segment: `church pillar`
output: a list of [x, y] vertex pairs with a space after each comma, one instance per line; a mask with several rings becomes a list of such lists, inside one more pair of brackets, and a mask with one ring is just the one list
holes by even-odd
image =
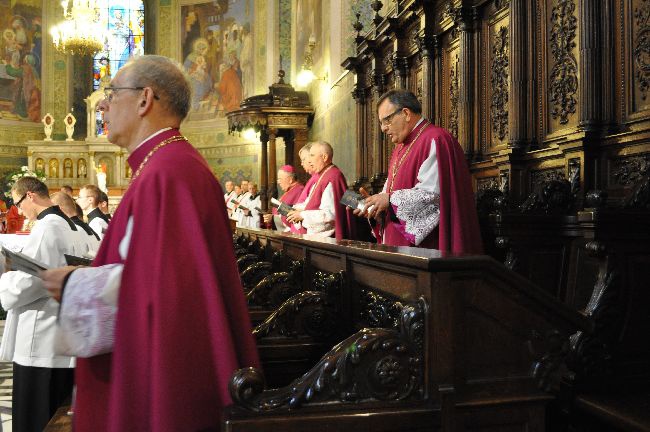
[[269, 139], [268, 132], [264, 128], [260, 135], [261, 148], [260, 157], [260, 178], [259, 193], [260, 191], [262, 210], [266, 211], [268, 208], [267, 189], [268, 191], [268, 176], [267, 153], [267, 143]]
[[368, 179], [368, 173], [366, 172], [368, 165], [367, 150], [367, 144], [365, 138], [365, 124], [364, 120], [365, 104], [365, 91], [357, 84], [352, 94], [356, 104], [356, 131], [357, 141], [356, 180], [364, 179]]
[[474, 136], [473, 132], [474, 128], [474, 117], [473, 113], [474, 105], [473, 101], [476, 84], [474, 77], [474, 31], [473, 27], [475, 19], [474, 15], [477, 11], [474, 10], [470, 11], [466, 11], [460, 22], [459, 72], [459, 80], [460, 84], [459, 89], [458, 116], [459, 125], [458, 140], [469, 159], [474, 155]]
[[125, 176], [123, 164], [123, 152], [115, 152], [114, 155], [115, 159], [114, 174], [116, 176], [112, 186], [120, 187], [122, 185], [124, 176]]
[[269, 135], [269, 177], [269, 189], [268, 198], [277, 197], [277, 183], [276, 179], [277, 175], [276, 148], [276, 138], [278, 133], [278, 129], [269, 129], [268, 133]]
[[[434, 68], [433, 64], [434, 58], [434, 38], [426, 35], [416, 37], [416, 42], [422, 57], [422, 94], [421, 98], [422, 110], [422, 115], [426, 118], [431, 119], [434, 114], [434, 96], [433, 92], [434, 80]], [[436, 124], [440, 124], [437, 120], [436, 118]]]
[[579, 61], [580, 77], [579, 81], [581, 102], [580, 107], [580, 127], [585, 130], [593, 130], [600, 125], [601, 97], [601, 66], [600, 52], [601, 48], [600, 31], [601, 1], [580, 0], [578, 6], [578, 21], [581, 26], [579, 31], [580, 39], [580, 56]]
[[89, 184], [93, 184], [96, 185], [98, 184], [97, 179], [97, 175], [95, 167], [98, 165], [96, 165], [95, 156], [95, 152], [93, 151], [89, 151], [88, 154], [88, 160], [89, 164], [88, 168], [89, 176]]
[[510, 146], [514, 148], [522, 148], [526, 145], [527, 137], [527, 108], [529, 104], [527, 97], [527, 74], [526, 70], [527, 64], [527, 34], [528, 30], [526, 17], [528, 0], [511, 0], [510, 5], [509, 35], [510, 43], [509, 57], [510, 67], [510, 95], [508, 109], [508, 129]]

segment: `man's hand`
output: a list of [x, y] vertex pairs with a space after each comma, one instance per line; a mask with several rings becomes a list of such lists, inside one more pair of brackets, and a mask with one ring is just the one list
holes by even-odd
[[303, 218], [301, 215], [301, 211], [299, 210], [291, 210], [287, 215], [287, 220], [292, 223], [297, 223], [303, 220]]
[[270, 214], [263, 214], [263, 220], [265, 224], [267, 224], [271, 223], [273, 216], [273, 215], [269, 213]]
[[250, 210], [248, 209], [244, 210], [243, 211], [243, 212], [245, 216], [249, 216], [250, 214]]
[[52, 297], [59, 302], [61, 301], [61, 297], [63, 288], [63, 282], [68, 274], [79, 267], [73, 266], [67, 266], [65, 267], [43, 271], [40, 275], [43, 280], [44, 286]]
[[385, 212], [390, 204], [389, 197], [389, 193], [381, 193], [373, 195], [369, 195], [367, 191], [363, 188], [360, 188], [360, 192], [363, 197], [364, 195], [364, 201], [365, 207], [363, 211], [357, 209], [353, 213], [356, 215], [371, 218], [375, 218]]

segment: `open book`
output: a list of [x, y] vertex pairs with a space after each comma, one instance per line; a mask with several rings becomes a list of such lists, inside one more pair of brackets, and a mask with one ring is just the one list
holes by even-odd
[[2, 251], [6, 258], [6, 262], [10, 270], [15, 271], [22, 271], [36, 277], [40, 277], [39, 272], [50, 268], [49, 266], [30, 257], [20, 252], [14, 252], [3, 246]]
[[287, 216], [289, 212], [295, 210], [294, 208], [287, 204], [280, 201], [275, 198], [271, 198], [271, 206], [277, 208], [278, 213], [284, 216]]
[[355, 210], [358, 209], [362, 211], [365, 209], [365, 204], [364, 197], [360, 194], [352, 190], [346, 190], [341, 198], [340, 203]]

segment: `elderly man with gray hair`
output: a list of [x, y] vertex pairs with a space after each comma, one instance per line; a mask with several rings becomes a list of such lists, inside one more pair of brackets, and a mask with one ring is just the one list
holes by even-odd
[[[232, 238], [221, 187], [205, 160], [178, 130], [190, 107], [190, 85], [180, 67], [170, 59], [161, 56], [145, 55], [133, 59], [119, 70], [105, 90], [107, 96], [99, 105], [109, 130], [108, 140], [129, 151], [128, 162], [133, 172], [131, 183], [114, 215], [92, 267], [80, 268], [64, 267], [43, 273], [45, 286], [61, 304], [59, 319], [63, 335], [78, 357], [75, 379], [77, 387], [73, 421], [75, 431], [178, 430], [218, 430], [222, 408], [231, 403], [228, 388], [231, 374], [239, 368], [260, 365], [248, 312], [235, 260]], [[176, 217], [179, 207], [184, 210], [184, 222], [178, 225]]]
[[311, 168], [318, 177], [302, 208], [298, 207], [287, 215], [287, 220], [295, 225], [301, 225], [306, 228], [307, 234], [314, 234], [325, 237], [334, 237], [338, 240], [343, 239], [354, 239], [353, 231], [352, 212], [339, 202], [347, 187], [346, 179], [340, 169], [333, 164], [333, 150], [330, 144], [324, 141], [313, 142], [309, 151], [309, 163]]

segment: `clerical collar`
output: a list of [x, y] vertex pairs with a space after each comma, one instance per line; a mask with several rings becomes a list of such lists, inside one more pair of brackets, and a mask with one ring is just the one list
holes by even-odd
[[88, 222], [92, 221], [93, 219], [98, 217], [108, 223], [109, 221], [105, 214], [97, 207], [96, 208], [89, 213], [88, 212], [87, 218], [88, 216]]
[[70, 218], [75, 224], [83, 229], [88, 235], [92, 235], [93, 236], [98, 240], [100, 240], [98, 235], [92, 229], [92, 228], [77, 216], [73, 216], [75, 217]]
[[47, 208], [39, 213], [36, 220], [40, 220], [48, 215], [52, 214], [60, 217], [64, 219], [68, 223], [70, 227], [73, 231], [77, 231], [76, 226], [72, 220], [65, 215], [60, 209], [59, 206], [55, 205]]
[[131, 153], [141, 146], [142, 145], [149, 140], [162, 133], [172, 129], [172, 127], [168, 127], [159, 130], [146, 138], [140, 143], [135, 148]]
[[420, 117], [420, 120], [415, 124], [413, 128], [405, 138], [402, 143], [411, 143], [418, 127], [421, 123], [425, 121], [424, 117]]

